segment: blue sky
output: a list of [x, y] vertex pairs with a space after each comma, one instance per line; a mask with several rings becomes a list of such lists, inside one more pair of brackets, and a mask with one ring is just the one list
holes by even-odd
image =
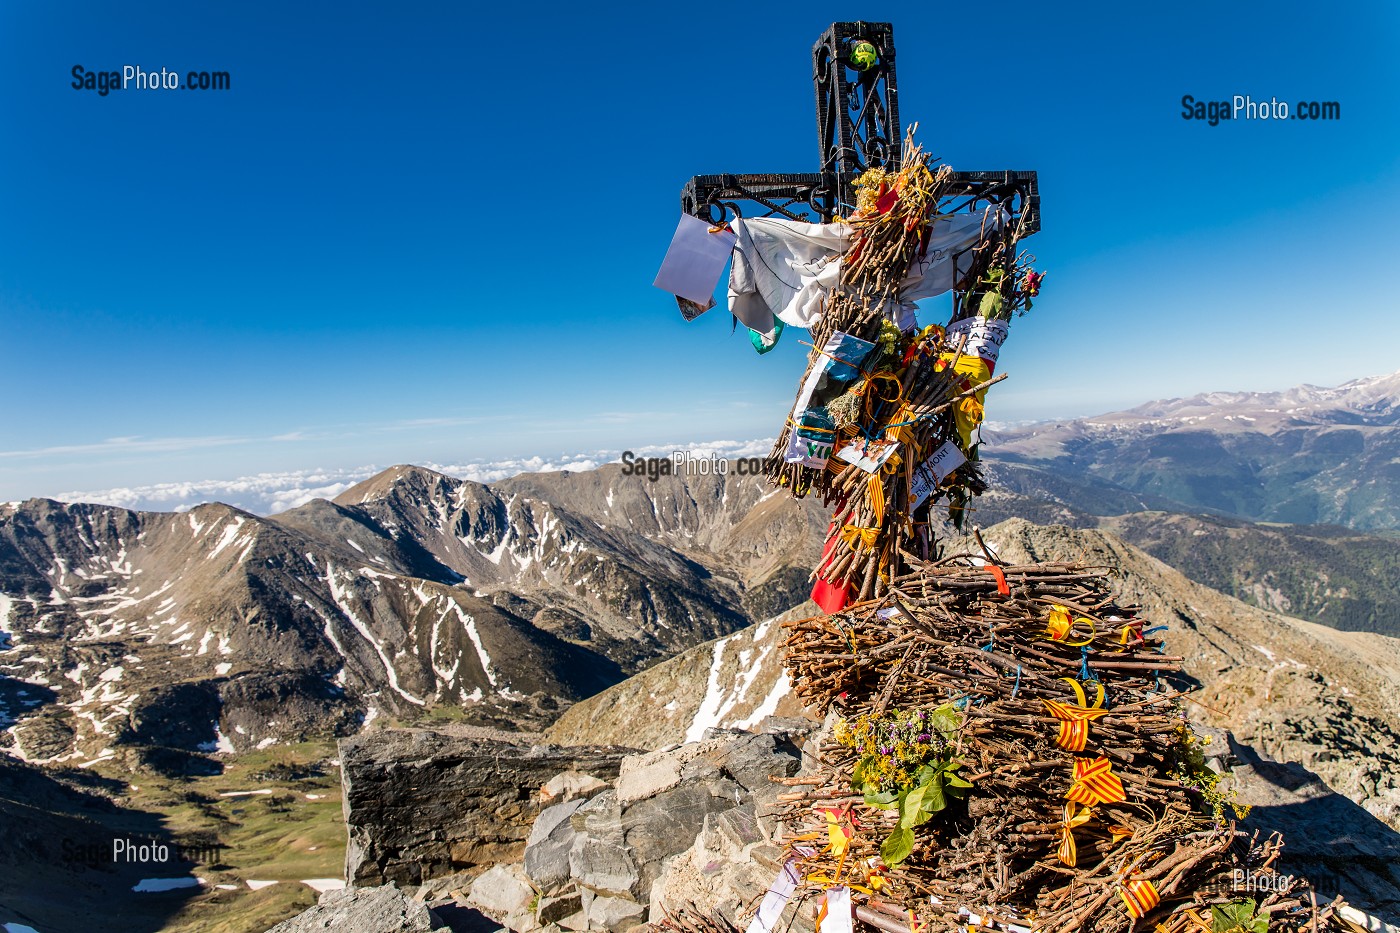
[[[953, 18], [918, 3], [646, 5], [273, 3], [129, 5], [17, 1], [0, 7], [0, 500], [111, 486], [410, 461], [442, 463], [772, 435], [804, 365], [796, 339], [759, 359], [721, 308], [688, 325], [651, 282], [676, 220], [678, 188], [695, 172], [811, 170], [817, 161], [808, 49], [830, 21], [861, 18], [895, 23], [902, 114], [928, 149], [959, 169], [1028, 168], [1040, 171], [1045, 230], [1027, 242], [1049, 274], [1042, 300], [1013, 328], [988, 416], [1001, 421], [1087, 414], [1210, 389], [1275, 389], [1306, 381], [1325, 385], [1400, 368], [1394, 252], [1400, 247], [1400, 99], [1393, 69], [1400, 17], [1394, 4], [1016, 4], [962, 7]], [[1234, 95], [1340, 101], [1340, 122], [1199, 123], [1181, 119], [1181, 95], [1225, 100]], [[230, 71], [229, 92], [87, 92], [70, 88], [72, 67]]]

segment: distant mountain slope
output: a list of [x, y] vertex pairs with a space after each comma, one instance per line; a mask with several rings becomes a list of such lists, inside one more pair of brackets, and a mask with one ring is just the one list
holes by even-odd
[[1367, 631], [1400, 637], [1400, 538], [1362, 534], [1334, 526], [1257, 524], [1223, 517], [1177, 515], [1158, 512], [1141, 512], [1100, 520], [1100, 525], [1177, 569], [1190, 578], [1252, 605], [1348, 631]]
[[[1393, 828], [1400, 824], [1400, 640], [1370, 633], [1342, 632], [1252, 607], [1189, 580], [1161, 562], [1106, 532], [1037, 526], [1013, 519], [983, 533], [1002, 559], [1014, 564], [1041, 560], [1083, 560], [1115, 568], [1116, 586], [1123, 601], [1141, 604], [1154, 623], [1169, 625], [1168, 650], [1186, 657], [1187, 673], [1202, 685], [1193, 712], [1207, 723], [1224, 728], [1274, 759], [1300, 762]], [[785, 633], [779, 625], [766, 623], [690, 651], [572, 707], [548, 732], [549, 739], [617, 742], [641, 727], [653, 743], [678, 742], [705, 725], [733, 725], [753, 719], [759, 705], [782, 712], [794, 708], [778, 658]], [[722, 672], [717, 680], [735, 688], [711, 689], [712, 670]]]
[[1157, 500], [1144, 507], [1182, 511], [1213, 510], [1256, 520], [1296, 523], [1330, 523], [1361, 529], [1400, 529], [1400, 373], [1354, 381], [1333, 389], [1305, 386], [1274, 393], [1214, 393], [1147, 404], [1131, 410], [1072, 421], [1038, 425], [989, 436], [986, 455], [998, 463], [1031, 466], [1077, 483], [1094, 479]]

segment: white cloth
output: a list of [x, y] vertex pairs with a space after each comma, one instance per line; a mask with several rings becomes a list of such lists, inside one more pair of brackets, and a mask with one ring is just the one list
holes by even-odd
[[[838, 284], [842, 257], [849, 246], [854, 231], [848, 224], [811, 224], [772, 218], [737, 219], [730, 224], [736, 236], [728, 293], [729, 311], [750, 329], [769, 337], [774, 329], [774, 317], [786, 324], [810, 329], [824, 315], [825, 303]], [[914, 327], [914, 301], [937, 296], [951, 289], [971, 262], [970, 248], [986, 233], [996, 229], [1004, 221], [1005, 211], [936, 216], [925, 256], [916, 260], [900, 288], [897, 301], [885, 313], [904, 330]]]

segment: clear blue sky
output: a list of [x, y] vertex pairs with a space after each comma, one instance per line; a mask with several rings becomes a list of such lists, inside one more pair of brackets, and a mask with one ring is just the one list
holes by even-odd
[[[538, 3], [82, 3], [17, 0], [0, 9], [0, 500], [81, 488], [368, 463], [458, 460], [773, 434], [803, 367], [796, 339], [759, 359], [720, 308], [690, 326], [650, 283], [676, 220], [678, 189], [693, 172], [811, 170], [817, 160], [808, 49], [830, 21], [861, 18], [895, 23], [903, 119], [921, 122], [920, 141], [958, 169], [1028, 168], [1040, 171], [1046, 229], [1028, 242], [1049, 272], [1043, 300], [1014, 327], [988, 417], [1005, 420], [1086, 414], [1209, 389], [1325, 384], [1400, 368], [1396, 267], [1400, 205], [1400, 8], [1388, 3], [968, 4], [940, 14], [929, 4], [651, 4], [634, 8]], [[1341, 121], [1206, 124], [1182, 120], [1180, 98], [1339, 100]], [[80, 92], [70, 87], [72, 67], [230, 71], [229, 92]]]

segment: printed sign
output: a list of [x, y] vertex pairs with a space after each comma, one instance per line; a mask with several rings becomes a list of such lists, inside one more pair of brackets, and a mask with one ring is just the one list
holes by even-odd
[[928, 498], [941, 481], [967, 461], [961, 450], [950, 440], [943, 445], [915, 470], [911, 488], [911, 500], [910, 509], [916, 509]]
[[967, 334], [967, 341], [963, 348], [963, 354], [977, 357], [993, 365], [996, 361], [1001, 348], [1009, 332], [1009, 322], [1004, 320], [991, 320], [978, 317], [974, 317], [955, 322], [949, 325], [946, 332], [946, 347], [951, 350], [956, 350], [963, 334]]
[[784, 458], [785, 463], [797, 463], [816, 469], [821, 469], [825, 467], [832, 453], [833, 443], [830, 439], [820, 440], [801, 436], [796, 429], [790, 432], [788, 445]]

